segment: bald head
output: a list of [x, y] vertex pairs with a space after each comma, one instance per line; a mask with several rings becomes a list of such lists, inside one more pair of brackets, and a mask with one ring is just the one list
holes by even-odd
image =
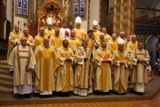
[[102, 31], [105, 35], [106, 34], [107, 30], [104, 26], [102, 29]]
[[44, 35], [44, 32], [45, 30], [42, 26], [39, 30], [40, 35]]
[[26, 37], [23, 36], [20, 41], [22, 46], [26, 46], [27, 45], [27, 41]]
[[136, 42], [137, 38], [135, 34], [131, 36], [131, 40], [132, 42]]
[[76, 34], [75, 30], [71, 30], [71, 38], [75, 38], [75, 34]]
[[104, 40], [104, 33], [100, 33], [99, 39], [102, 40]]
[[115, 40], [117, 39], [117, 37], [116, 33], [113, 33], [112, 35], [112, 39]]
[[16, 24], [14, 26], [15, 33], [16, 31], [18, 34], [19, 30], [19, 26], [20, 25]]
[[29, 32], [29, 30], [26, 26], [23, 31], [23, 34], [26, 36], [28, 36]]
[[58, 27], [55, 29], [55, 36], [59, 36], [60, 30]]
[[120, 36], [123, 40], [125, 37], [125, 32], [123, 31], [120, 32]]
[[43, 38], [43, 43], [45, 47], [48, 47], [49, 45], [49, 38], [47, 36]]

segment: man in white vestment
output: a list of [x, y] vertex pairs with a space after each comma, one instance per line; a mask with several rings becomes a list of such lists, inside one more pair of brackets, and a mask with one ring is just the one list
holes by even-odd
[[63, 38], [61, 39], [66, 39], [70, 37], [70, 30], [67, 26], [67, 22], [63, 21], [65, 22], [62, 22], [62, 28], [60, 28], [60, 36]]
[[18, 45], [12, 50], [10, 59], [9, 60], [9, 65], [13, 66], [14, 68], [13, 80], [15, 81], [13, 81], [14, 87], [14, 94], [18, 94], [18, 99], [22, 99], [24, 97], [30, 98], [30, 93], [32, 93], [32, 74], [31, 76], [32, 72], [32, 69], [34, 69], [34, 66], [36, 63], [32, 48], [29, 46], [27, 46], [27, 41], [26, 37], [22, 37], [20, 41], [21, 43], [21, 45]]
[[144, 91], [145, 93], [145, 89], [144, 85], [148, 82], [147, 79], [147, 68], [149, 65], [150, 57], [147, 50], [143, 49], [143, 44], [144, 43], [140, 42], [138, 44], [138, 49], [136, 49], [133, 53], [133, 72], [132, 77], [133, 89], [137, 95], [138, 94], [143, 95]]

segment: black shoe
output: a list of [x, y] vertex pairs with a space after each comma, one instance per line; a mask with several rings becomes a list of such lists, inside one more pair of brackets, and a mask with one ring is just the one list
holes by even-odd
[[10, 74], [13, 75], [14, 71], [10, 71]]
[[139, 92], [139, 95], [143, 95], [145, 93]]
[[126, 95], [126, 93], [121, 93], [121, 95]]
[[61, 92], [60, 91], [60, 96], [63, 97], [65, 97], [65, 93]]
[[116, 95], [126, 95], [126, 93], [120, 93], [116, 92]]
[[106, 92], [103, 94], [107, 95], [110, 95], [110, 92]]
[[143, 93], [141, 92], [135, 92], [136, 95], [141, 95], [142, 97]]
[[46, 98], [50, 98], [54, 95], [50, 94], [52, 95], [46, 95]]
[[36, 97], [39, 97], [40, 96], [39, 93], [34, 93], [35, 98]]
[[45, 98], [45, 95], [40, 95], [40, 98]]
[[23, 95], [18, 94], [18, 99], [22, 99], [23, 97]]
[[65, 95], [67, 97], [71, 96], [70, 95], [70, 92], [66, 92]]
[[94, 91], [94, 94], [97, 95], [101, 95], [103, 94], [99, 91]]
[[32, 95], [28, 94], [23, 95], [26, 97], [24, 98], [31, 98], [31, 96]]

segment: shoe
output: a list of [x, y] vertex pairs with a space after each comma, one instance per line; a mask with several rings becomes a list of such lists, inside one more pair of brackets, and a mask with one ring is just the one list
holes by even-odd
[[22, 99], [23, 97], [24, 96], [19, 94], [18, 97], [18, 99]]
[[45, 95], [40, 95], [40, 98], [45, 98]]
[[121, 95], [126, 95], [126, 93], [121, 93]]
[[36, 97], [39, 97], [40, 96], [39, 93], [34, 93], [35, 98]]
[[13, 75], [14, 71], [10, 71], [10, 74]]
[[31, 96], [32, 95], [28, 94], [23, 95], [26, 97], [24, 98], [31, 98]]
[[69, 97], [70, 97], [70, 92], [66, 92], [65, 94], [67, 95], [64, 96]]
[[52, 95], [46, 95], [46, 98], [50, 98], [54, 95], [50, 94]]
[[134, 94], [139, 95], [141, 95], [142, 97], [143, 93], [141, 92], [137, 92]]
[[103, 94], [107, 95], [110, 95], [110, 92], [106, 92]]

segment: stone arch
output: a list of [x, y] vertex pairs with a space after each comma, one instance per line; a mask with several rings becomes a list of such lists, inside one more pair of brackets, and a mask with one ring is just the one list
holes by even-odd
[[156, 49], [159, 41], [159, 37], [158, 39], [157, 35], [152, 35], [154, 36], [150, 36], [147, 40], [146, 39], [145, 46], [148, 51], [150, 55], [150, 60], [151, 58], [150, 63], [151, 66], [155, 66], [155, 62], [157, 61], [157, 56], [156, 58], [157, 54], [156, 56]]

